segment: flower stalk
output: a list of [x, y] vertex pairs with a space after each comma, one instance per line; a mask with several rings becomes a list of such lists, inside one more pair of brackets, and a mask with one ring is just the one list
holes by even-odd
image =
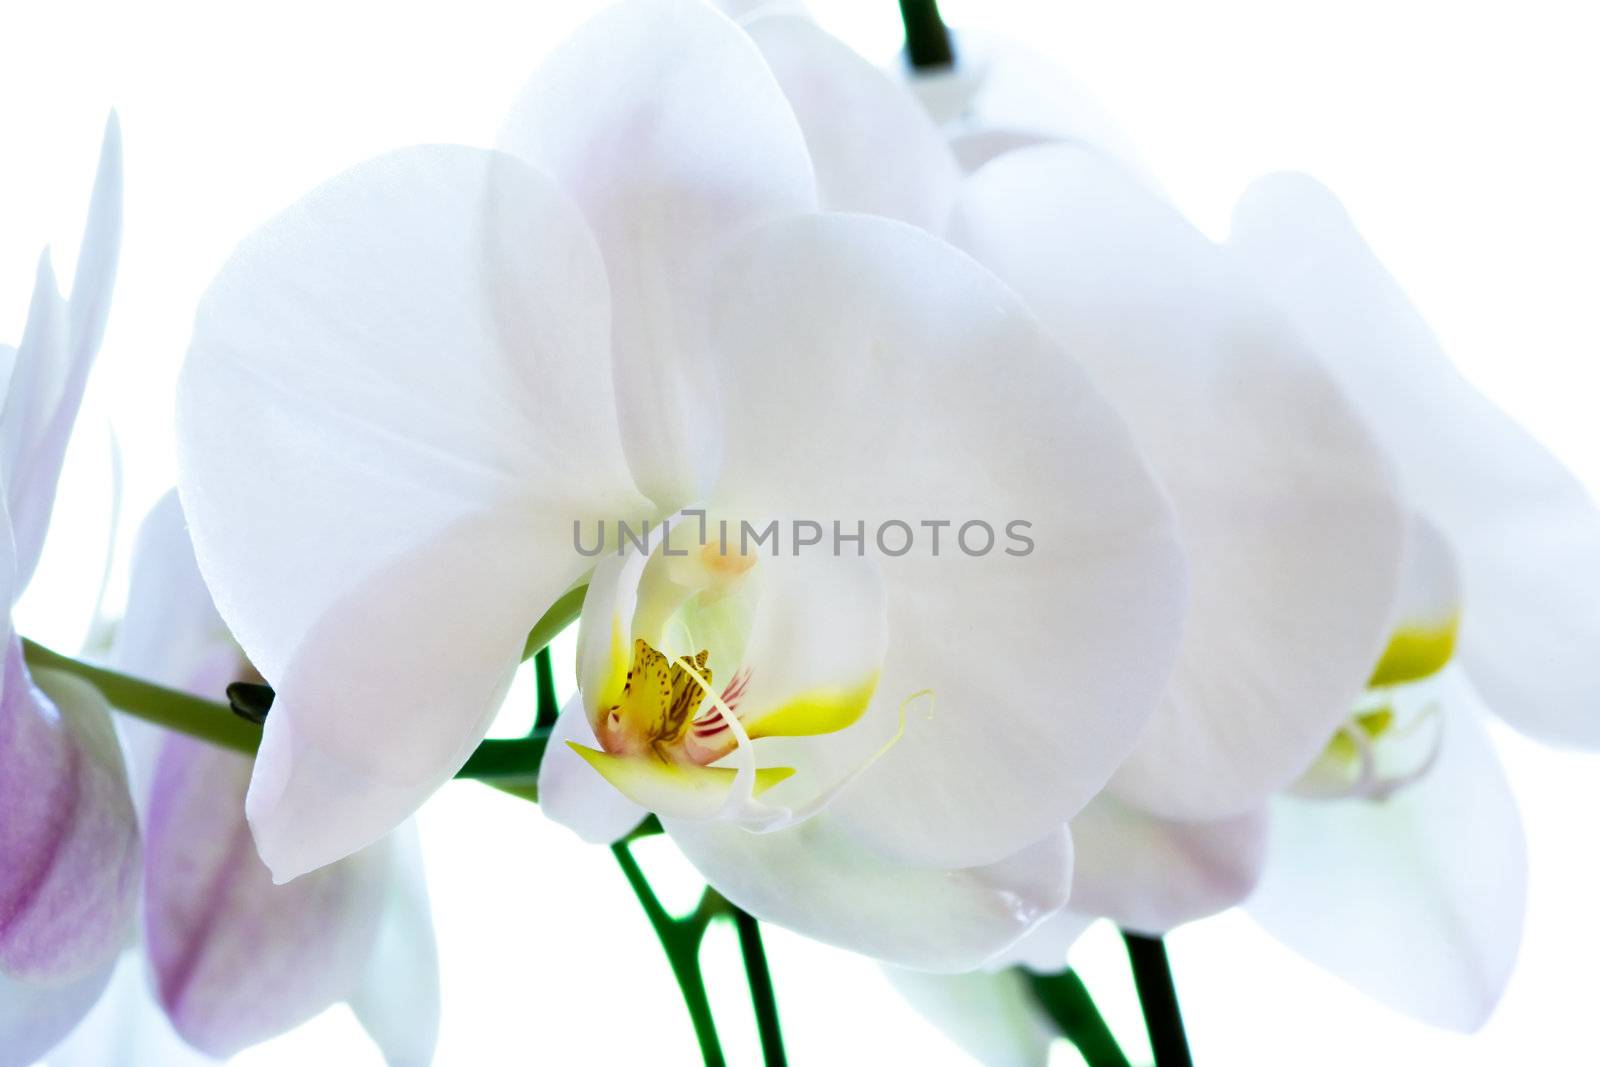
[[1163, 940], [1123, 931], [1123, 938], [1128, 951], [1139, 998], [1157, 1067], [1192, 1067], [1192, 1061], [1169, 962]]
[[722, 1050], [699, 961], [699, 950], [709, 924], [728, 904], [714, 890], [707, 888], [694, 912], [684, 918], [674, 918], [662, 906], [625, 840], [610, 846], [617, 862], [656, 933], [678, 983], [696, 1035], [706, 1067], [725, 1067], [726, 1059]]
[[771, 973], [767, 960], [758, 920], [747, 912], [730, 905], [737, 928], [761, 1044], [765, 1067], [786, 1067], [787, 1062]]
[[[74, 659], [23, 638], [24, 656], [31, 670], [53, 670], [75, 676], [95, 686], [113, 707], [138, 719], [252, 756], [261, 742], [261, 725], [239, 715], [229, 706]], [[524, 738], [484, 740], [457, 773], [456, 778], [480, 780], [527, 799], [537, 800], [536, 781], [539, 766], [550, 732], [538, 727]]]
[[1036, 1001], [1078, 1050], [1089, 1067], [1131, 1067], [1130, 1062], [1102, 1017], [1085, 984], [1075, 971], [1070, 969], [1054, 974], [1041, 974], [1028, 971], [1023, 972]]
[[950, 34], [939, 12], [937, 0], [900, 0], [900, 8], [905, 29], [907, 58], [913, 69], [920, 71], [947, 69], [954, 65], [955, 59]]

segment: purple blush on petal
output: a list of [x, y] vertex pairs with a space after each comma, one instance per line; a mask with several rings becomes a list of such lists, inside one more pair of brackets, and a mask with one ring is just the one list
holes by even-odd
[[243, 809], [252, 763], [241, 756], [177, 734], [166, 741], [159, 756], [149, 810], [144, 919], [146, 948], [155, 972], [158, 995], [176, 1030], [195, 1047], [221, 1058], [289, 1029], [354, 993], [373, 948], [392, 861], [388, 841], [280, 886], [257, 855]]
[[125, 942], [135, 905], [139, 857], [138, 829], [121, 754], [104, 700], [87, 684], [61, 675], [42, 675], [35, 686], [23, 663], [19, 641], [11, 638], [0, 682], [0, 971], [12, 978], [41, 983], [61, 983], [84, 977], [108, 964]]

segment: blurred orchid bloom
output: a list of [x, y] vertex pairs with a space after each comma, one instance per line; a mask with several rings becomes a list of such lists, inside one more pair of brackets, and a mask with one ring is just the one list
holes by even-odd
[[[388, 832], [458, 769], [488, 729], [534, 622], [566, 591], [588, 582], [580, 624], [579, 697], [564, 711], [541, 772], [541, 800], [587, 835], [608, 841], [651, 809], [713, 886], [746, 910], [825, 940], [927, 968], [967, 968], [989, 957], [1063, 903], [1071, 858], [1064, 822], [1100, 789], [1147, 721], [1172, 665], [1186, 585], [1169, 509], [1119, 419], [1010, 291], [965, 255], [898, 221], [820, 213], [806, 141], [768, 63], [731, 21], [702, 4], [660, 1], [618, 4], [555, 51], [513, 108], [498, 149], [408, 148], [354, 168], [279, 216], [238, 250], [204, 301], [179, 391], [180, 483], [202, 570], [240, 644], [278, 690], [246, 804], [259, 850], [280, 880], [340, 859]], [[1038, 551], [1019, 556], [919, 548], [901, 558], [850, 547], [779, 556], [701, 540], [663, 542], [703, 518], [755, 525], [801, 518], [872, 531], [893, 520], [1026, 520]], [[594, 561], [574, 551], [574, 527], [621, 520], [654, 522], [652, 539]]]
[[[63, 1047], [50, 1056], [52, 1066], [199, 1062], [190, 1049], [221, 1059], [291, 1029], [345, 999], [393, 1066], [431, 1063], [439, 1016], [437, 963], [432, 926], [414, 830], [409, 823], [373, 846], [283, 887], [276, 885], [252, 847], [243, 809], [252, 761], [239, 753], [132, 719], [123, 719], [146, 836], [141, 949], [149, 967], [131, 969]], [[219, 617], [194, 561], [177, 496], [168, 493], [144, 520], [135, 549], [127, 611], [118, 629], [112, 660], [118, 670], [210, 698], [251, 671]]]
[[0, 428], [0, 594], [6, 616], [0, 626], [4, 660], [0, 670], [0, 1067], [30, 1064], [74, 1025], [104, 989], [130, 926], [137, 891], [139, 836], [121, 751], [106, 703], [96, 690], [73, 677], [46, 671], [30, 676], [10, 611], [35, 571], [49, 522], [65, 448], [105, 326], [120, 241], [122, 180], [119, 128], [114, 114], [107, 126], [70, 298], [60, 296], [47, 252], [42, 258], [25, 328], [18, 347], [0, 346], [5, 388]]

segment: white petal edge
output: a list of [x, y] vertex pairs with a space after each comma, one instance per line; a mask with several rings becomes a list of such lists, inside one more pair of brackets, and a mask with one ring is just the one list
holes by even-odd
[[1219, 819], [1245, 814], [1299, 776], [1352, 706], [1385, 645], [1405, 551], [1406, 519], [1386, 456], [1315, 354], [1223, 253], [1172, 209], [1102, 157], [1081, 147], [1049, 146], [1012, 152], [970, 178], [954, 214], [954, 237], [1019, 290], [1067, 350], [1077, 355], [1132, 428], [1135, 439], [1172, 495], [1192, 578], [1192, 597], [1177, 669], [1161, 707], [1112, 784], [1123, 800], [1154, 813], [1177, 819]]
[[1367, 417], [1393, 458], [1410, 504], [1445, 532], [1461, 563], [1465, 614], [1460, 637], [1462, 661], [1491, 708], [1517, 728], [1548, 742], [1600, 747], [1600, 742], [1600, 563], [1600, 519], [1591, 494], [1537, 440], [1460, 376], [1400, 287], [1365, 244], [1350, 218], [1330, 192], [1304, 175], [1274, 175], [1255, 182], [1236, 207], [1229, 246], [1293, 316]]
[[394, 152], [336, 177], [257, 232], [237, 251], [204, 299], [179, 391], [180, 489], [201, 569], [231, 630], [278, 694], [265, 734], [249, 808], [258, 843], [278, 878], [286, 879], [357, 850], [387, 833], [460, 766], [487, 729], [533, 622], [588, 566], [571, 548], [572, 521], [636, 512], [648, 505], [632, 487], [618, 440], [611, 385], [605, 271], [583, 221], [550, 181], [503, 153], [439, 146]]
[[666, 831], [713, 887], [745, 911], [809, 937], [883, 961], [922, 970], [952, 973], [977, 968], [1002, 952], [1065, 903], [1071, 867], [1071, 841], [1061, 830], [1002, 862], [982, 867], [947, 869], [906, 866], [862, 848], [825, 813], [793, 827], [769, 833], [753, 833], [727, 823], [664, 819]]
[[567, 827], [586, 841], [596, 844], [610, 844], [627, 835], [648, 815], [647, 810], [630, 800], [573, 751], [569, 741], [595, 749], [598, 744], [579, 696], [575, 695], [562, 710], [548, 743], [539, 770], [539, 806], [545, 815]]
[[[901, 222], [864, 216], [822, 215], [775, 224], [752, 235], [725, 267], [715, 346], [727, 446], [724, 475], [713, 502], [735, 514], [808, 516], [863, 527], [888, 589], [890, 645], [869, 720], [888, 733], [903, 712], [910, 718], [903, 737], [833, 807], [872, 848], [924, 866], [967, 866], [997, 861], [1057, 828], [1093, 796], [1132, 746], [1163, 687], [1176, 648], [1186, 590], [1184, 568], [1169, 507], [1118, 417], [1012, 293], [964, 254]], [[968, 530], [969, 553], [958, 548], [959, 528], [947, 526], [937, 557], [926, 529], [903, 557], [872, 543], [886, 522], [988, 523], [995, 539], [986, 554], [981, 528]], [[1013, 522], [1025, 522], [1036, 551], [1006, 535]]]
[[713, 266], [730, 239], [762, 221], [815, 208], [815, 184], [801, 131], [773, 76], [751, 40], [726, 16], [695, 0], [627, 0], [602, 11], [551, 53], [518, 97], [499, 134], [500, 146], [551, 174], [578, 204], [600, 243], [614, 298], [612, 322], [617, 394], [625, 450], [638, 485], [665, 512], [700, 499], [714, 474], [718, 448], [714, 421], [704, 418], [705, 315]]
[[1483, 1025], [1505, 988], [1520, 942], [1526, 897], [1526, 848], [1516, 806], [1483, 720], [1486, 711], [1463, 677], [1446, 678], [1443, 749], [1428, 776], [1385, 801], [1280, 799], [1273, 804], [1270, 847], [1261, 883], [1246, 905], [1249, 915], [1287, 946], [1381, 1002], [1435, 1026], [1469, 1032]]

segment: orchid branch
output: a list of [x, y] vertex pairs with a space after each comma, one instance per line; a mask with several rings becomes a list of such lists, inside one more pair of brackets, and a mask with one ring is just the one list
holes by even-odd
[[678, 984], [693, 1025], [706, 1067], [725, 1067], [726, 1060], [721, 1048], [699, 961], [699, 949], [709, 923], [727, 903], [712, 889], [706, 890], [695, 912], [681, 919], [672, 917], [661, 904], [625, 840], [612, 845], [612, 852], [658, 937]]
[[1192, 1061], [1169, 962], [1163, 940], [1134, 933], [1124, 930], [1123, 937], [1127, 948], [1140, 1001], [1157, 1067], [1192, 1067]]
[[1130, 1067], [1130, 1062], [1102, 1017], [1087, 988], [1075, 971], [1069, 969], [1059, 973], [1046, 975], [1024, 970], [1022, 972], [1037, 1002], [1078, 1050], [1089, 1067]]
[[773, 984], [758, 921], [754, 916], [730, 904], [738, 932], [766, 1067], [786, 1067], [787, 1062]]
[[955, 60], [950, 34], [939, 12], [937, 0], [900, 0], [900, 8], [905, 29], [907, 58], [913, 69], [921, 71], [951, 68]]
[[547, 731], [553, 728], [560, 711], [560, 707], [555, 688], [552, 662], [548, 646], [537, 651], [534, 660], [537, 701], [537, 708], [534, 729]]
[[[137, 718], [248, 755], [254, 755], [261, 742], [261, 724], [242, 717], [229, 706], [74, 659], [25, 638], [22, 642], [26, 661], [32, 670], [51, 670], [73, 675], [95, 686], [113, 707]], [[537, 800], [537, 774], [550, 731], [536, 727], [526, 738], [483, 740], [455, 777], [485, 781], [528, 800]]]

